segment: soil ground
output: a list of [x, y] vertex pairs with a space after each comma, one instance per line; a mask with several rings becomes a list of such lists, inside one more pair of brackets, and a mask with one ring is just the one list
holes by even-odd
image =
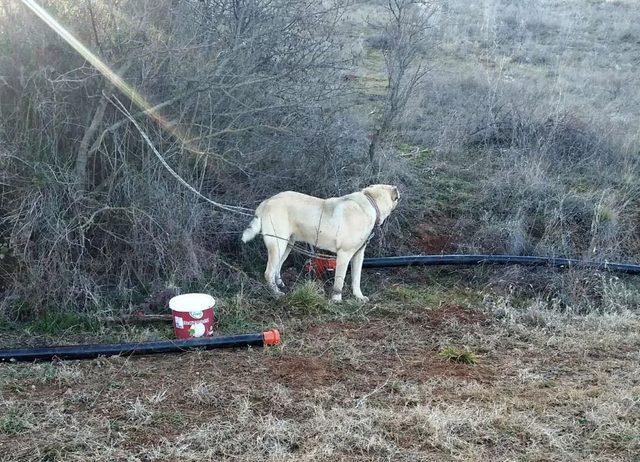
[[[134, 461], [221, 460], [637, 460], [640, 453], [640, 324], [636, 316], [627, 312], [582, 316], [559, 313], [543, 306], [515, 308], [513, 299], [482, 296], [459, 283], [439, 289], [437, 296], [422, 283], [403, 284], [386, 281], [370, 305], [325, 306], [310, 314], [300, 305], [277, 311], [261, 320], [281, 328], [283, 345], [267, 349], [242, 349], [130, 358], [117, 357], [46, 364], [0, 365], [0, 460], [129, 460]], [[448, 346], [475, 352], [477, 364], [455, 363], [440, 354]]]

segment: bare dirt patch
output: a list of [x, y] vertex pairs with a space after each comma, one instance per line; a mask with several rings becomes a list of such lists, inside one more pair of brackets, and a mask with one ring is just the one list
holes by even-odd
[[431, 351], [419, 352], [411, 356], [403, 358], [402, 366], [397, 376], [405, 380], [415, 380], [421, 383], [440, 378], [450, 378], [468, 381], [473, 381], [486, 384], [490, 384], [495, 381], [496, 373], [495, 367], [484, 364], [478, 364], [472, 365], [455, 363], [444, 359], [438, 356], [437, 352]]
[[436, 229], [436, 227], [430, 224], [424, 223], [415, 227], [413, 231], [415, 236], [411, 244], [422, 252], [428, 254], [441, 254], [452, 253], [456, 251], [457, 247], [456, 242], [458, 237], [441, 229]]
[[436, 308], [409, 312], [405, 317], [408, 322], [432, 329], [441, 327], [452, 324], [467, 325], [486, 325], [491, 321], [486, 314], [478, 310], [455, 303], [447, 302]]
[[381, 320], [374, 320], [365, 324], [361, 323], [345, 322], [331, 322], [313, 325], [307, 331], [307, 335], [312, 339], [324, 341], [334, 338], [338, 335], [357, 340], [362, 340], [381, 341], [388, 335], [389, 327], [389, 322]]
[[[454, 321], [463, 326], [474, 326], [488, 323], [489, 319], [481, 312], [468, 309], [456, 304], [449, 304], [433, 310], [426, 310], [419, 314], [411, 313], [406, 317], [392, 322], [387, 319], [372, 320], [363, 324], [347, 322], [334, 322], [315, 325], [308, 329], [306, 335], [310, 341], [328, 342], [332, 339], [340, 338], [357, 349], [361, 356], [357, 362], [344, 367], [344, 374], [335, 376], [338, 381], [342, 380], [354, 389], [362, 389], [370, 386], [382, 378], [389, 377], [399, 380], [421, 383], [440, 378], [446, 378], [487, 383], [492, 382], [496, 376], [495, 365], [484, 364], [470, 365], [454, 363], [440, 357], [435, 342], [434, 329], [444, 324]], [[392, 354], [387, 350], [394, 344]], [[314, 374], [310, 377], [312, 384]]]
[[269, 358], [267, 362], [271, 370], [271, 375], [277, 379], [279, 383], [286, 385], [295, 389], [311, 389], [326, 385], [340, 380], [343, 376], [342, 372], [327, 360], [322, 358], [306, 356], [295, 356], [287, 355], [274, 358]]

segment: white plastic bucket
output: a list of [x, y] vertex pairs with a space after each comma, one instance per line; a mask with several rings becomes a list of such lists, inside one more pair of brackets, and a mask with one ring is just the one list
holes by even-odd
[[178, 338], [191, 338], [196, 337], [211, 336], [213, 332], [215, 299], [211, 296], [207, 294], [195, 293], [190, 293], [177, 296], [170, 299], [169, 306], [172, 311], [173, 321], [175, 333]]

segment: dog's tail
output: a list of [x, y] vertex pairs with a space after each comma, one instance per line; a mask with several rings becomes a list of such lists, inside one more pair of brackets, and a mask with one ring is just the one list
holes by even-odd
[[244, 230], [241, 240], [245, 243], [253, 239], [260, 233], [262, 226], [261, 218], [256, 215], [250, 223], [248, 228]]

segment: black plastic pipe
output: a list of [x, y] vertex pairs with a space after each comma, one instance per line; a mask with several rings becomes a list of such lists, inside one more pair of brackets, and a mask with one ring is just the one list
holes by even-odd
[[28, 362], [40, 360], [49, 361], [53, 359], [92, 359], [102, 356], [125, 355], [143, 355], [165, 353], [174, 353], [199, 349], [206, 350], [220, 348], [228, 348], [246, 346], [263, 346], [279, 344], [280, 337], [277, 329], [266, 332], [227, 336], [199, 338], [195, 339], [177, 340], [142, 343], [100, 344], [61, 346], [21, 349], [8, 349], [0, 350], [0, 362]]
[[364, 268], [375, 268], [409, 266], [463, 265], [477, 265], [481, 264], [506, 265], [545, 266], [558, 267], [589, 268], [601, 270], [616, 271], [631, 274], [640, 274], [640, 265], [633, 264], [586, 261], [565, 258], [530, 256], [496, 255], [415, 255], [413, 256], [406, 256], [371, 258], [365, 258], [363, 264]]
[[[7, 362], [64, 359], [92, 359], [100, 356], [123, 355], [141, 355], [163, 353], [170, 353], [201, 349], [230, 348], [228, 347], [274, 345], [279, 343], [279, 333], [275, 330], [264, 332], [231, 336], [143, 343], [77, 345], [26, 349], [12, 349], [0, 350], [0, 362]], [[484, 264], [505, 265], [544, 266], [566, 268], [587, 268], [621, 272], [629, 274], [640, 274], [640, 265], [624, 263], [596, 262], [564, 258], [531, 256], [497, 255], [416, 255], [408, 256], [370, 258], [364, 259], [363, 268], [376, 268], [410, 266], [469, 265], [480, 265]]]

